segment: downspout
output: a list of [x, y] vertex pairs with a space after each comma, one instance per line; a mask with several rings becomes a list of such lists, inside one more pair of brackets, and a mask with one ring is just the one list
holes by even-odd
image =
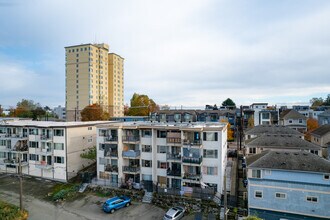
[[68, 182], [68, 160], [67, 147], [68, 149], [67, 141], [68, 137], [67, 136], [67, 127], [65, 127], [65, 156], [66, 170], [66, 182]]

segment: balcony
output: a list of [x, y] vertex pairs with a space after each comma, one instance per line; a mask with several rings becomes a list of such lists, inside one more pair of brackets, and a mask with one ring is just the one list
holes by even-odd
[[105, 171], [108, 172], [113, 172], [118, 173], [118, 166], [114, 165], [107, 164], [105, 167]]
[[183, 157], [182, 160], [183, 163], [186, 163], [200, 165], [202, 162], [202, 157]]
[[[3, 164], [8, 165], [15, 166], [19, 166], [19, 162], [18, 159], [4, 159], [3, 162]], [[27, 166], [28, 164], [27, 160], [22, 160], [21, 163], [22, 166]]]
[[198, 183], [201, 179], [201, 174], [199, 173], [184, 173], [183, 178], [183, 179], [188, 180], [198, 181]]
[[110, 151], [111, 150], [106, 151], [105, 149], [104, 153], [104, 157], [118, 157], [118, 151], [114, 151], [112, 150]]
[[118, 136], [107, 136], [105, 137], [104, 138], [104, 143], [113, 142], [117, 142], [118, 140]]
[[181, 162], [181, 158], [182, 158], [180, 154], [167, 154], [167, 159], [168, 161], [172, 161]]
[[50, 164], [46, 164], [48, 163], [45, 161], [39, 161], [41, 162], [36, 162], [35, 167], [39, 169], [44, 169], [48, 170], [53, 168], [54, 167]]
[[182, 170], [171, 170], [167, 171], [167, 176], [171, 176], [180, 177], [182, 176], [181, 171]]
[[138, 136], [123, 136], [122, 138], [124, 139], [121, 141], [125, 142], [130, 143], [135, 143], [140, 141], [140, 137]]
[[52, 141], [52, 136], [46, 135], [40, 135], [40, 140], [44, 142], [48, 142]]
[[167, 137], [166, 140], [168, 144], [180, 144], [181, 146], [181, 138], [177, 137]]
[[127, 166], [123, 166], [123, 173], [126, 173], [135, 174], [139, 172], [140, 172], [140, 167]]
[[52, 148], [43, 148], [45, 149], [41, 149], [40, 154], [41, 155], [52, 155]]
[[127, 150], [129, 151], [123, 151], [122, 153], [122, 157], [131, 158], [136, 158], [140, 157], [140, 150], [135, 150], [137, 151], [131, 150]]
[[199, 146], [201, 146], [202, 142], [201, 140], [196, 140], [184, 139], [183, 142], [184, 145]]

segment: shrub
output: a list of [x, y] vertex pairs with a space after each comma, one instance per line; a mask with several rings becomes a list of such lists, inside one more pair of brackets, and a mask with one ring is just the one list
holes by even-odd
[[28, 218], [28, 212], [25, 210], [21, 211], [17, 206], [1, 201], [0, 202], [0, 219], [5, 220], [27, 220]]

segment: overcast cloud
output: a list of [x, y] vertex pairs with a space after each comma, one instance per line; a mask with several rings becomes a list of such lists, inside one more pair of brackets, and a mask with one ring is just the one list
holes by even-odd
[[171, 106], [201, 107], [207, 104], [219, 104], [229, 96], [238, 104], [249, 104], [253, 102], [266, 101], [272, 104], [283, 103], [303, 103], [316, 96], [326, 96], [330, 91], [330, 1], [279, 1], [247, 1], [169, 0], [165, 1], [145, 0], [141, 1], [65, 0], [48, 1], [36, 0], [0, 0], [0, 80], [0, 104], [7, 106], [14, 105], [24, 97], [52, 107], [65, 104], [65, 58], [64, 47], [83, 43], [104, 42], [110, 44], [110, 51], [119, 54], [125, 58], [125, 103], [128, 103], [134, 92], [146, 94], [160, 104], [167, 104]]

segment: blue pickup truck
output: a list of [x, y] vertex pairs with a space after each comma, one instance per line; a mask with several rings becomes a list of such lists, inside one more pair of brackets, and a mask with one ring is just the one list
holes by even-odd
[[118, 197], [114, 197], [109, 199], [104, 202], [103, 207], [103, 211], [107, 213], [114, 213], [114, 211], [124, 207], [128, 207], [131, 203], [131, 199], [129, 197], [125, 196], [120, 196]]

